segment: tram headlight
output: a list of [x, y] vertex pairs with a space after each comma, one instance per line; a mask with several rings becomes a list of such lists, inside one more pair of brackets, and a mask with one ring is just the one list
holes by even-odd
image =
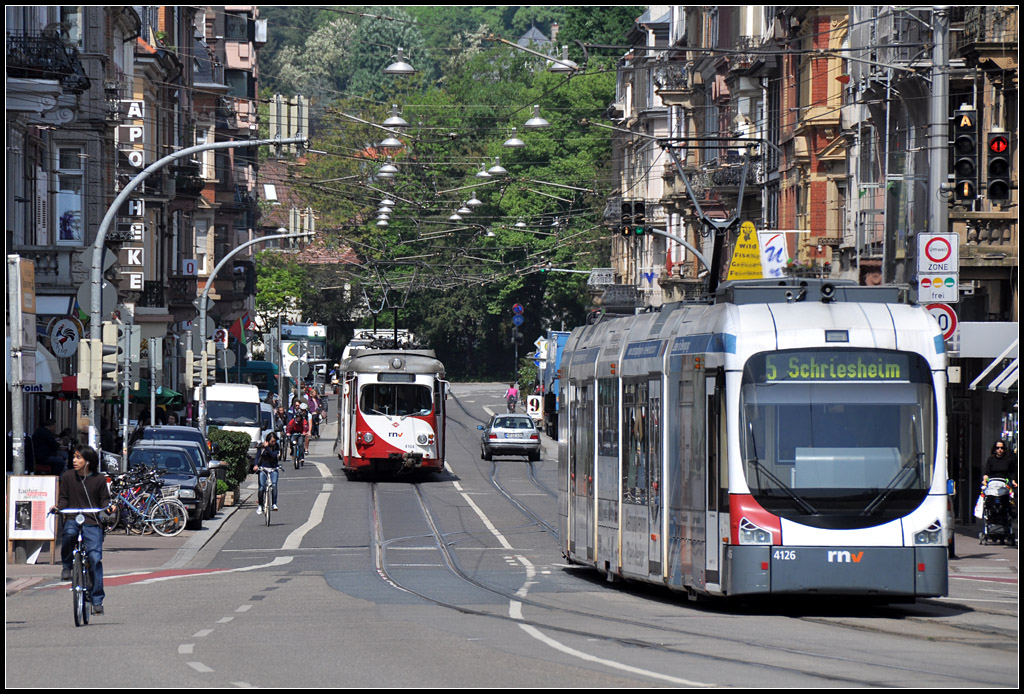
[[374, 435], [368, 431], [361, 434], [360, 439], [363, 444], [368, 445], [372, 444], [374, 440]]
[[941, 545], [943, 542], [943, 530], [940, 521], [936, 520], [925, 529], [918, 532], [914, 535], [914, 545]]
[[428, 436], [422, 433], [417, 436], [417, 440], [418, 444], [422, 445], [426, 445], [429, 440]]
[[756, 525], [744, 517], [740, 519], [739, 530], [739, 543], [742, 545], [772, 545], [772, 533], [768, 530], [762, 528]]

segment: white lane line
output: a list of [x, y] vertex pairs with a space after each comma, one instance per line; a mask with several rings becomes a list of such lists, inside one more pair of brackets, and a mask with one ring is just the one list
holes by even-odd
[[188, 655], [193, 654], [194, 644], [183, 644], [179, 645], [178, 649], [178, 653], [182, 655]]
[[202, 576], [218, 576], [236, 572], [240, 572], [256, 570], [284, 565], [290, 563], [294, 557], [287, 556], [285, 557], [278, 557], [268, 563], [231, 569], [220, 570], [204, 573], [195, 573], [156, 577], [149, 579], [139, 581], [134, 585], [142, 585], [172, 580]]
[[242, 605], [236, 609], [236, 612], [243, 613], [241, 612], [246, 612], [251, 609], [252, 605], [250, 604], [244, 604], [246, 605]]
[[[547, 636], [531, 625], [519, 624], [520, 628], [529, 635], [555, 650], [586, 661], [600, 664], [610, 668], [683, 686], [694, 687], [712, 687], [716, 685], [692, 681], [628, 665], [589, 654], [567, 646]], [[483, 512], [461, 488], [457, 481], [452, 483], [467, 503], [504, 548], [512, 550], [512, 546], [496, 528]], [[531, 562], [521, 555], [514, 555], [526, 570], [526, 579], [516, 595], [521, 598], [525, 598], [534, 582], [536, 571]], [[509, 613], [514, 620], [522, 621], [522, 603], [517, 600], [510, 600]]]
[[327, 502], [330, 496], [330, 492], [321, 492], [318, 496], [314, 503], [307, 521], [301, 526], [292, 532], [286, 539], [281, 550], [293, 550], [298, 549], [304, 536], [323, 521], [325, 513]]
[[197, 632], [191, 637], [196, 638], [203, 638], [207, 636], [214, 631], [211, 629], [205, 629]]
[[213, 669], [200, 662], [188, 662], [188, 665], [198, 672], [205, 673], [214, 672]]
[[234, 617], [230, 616], [226, 617], [224, 617], [217, 621], [218, 624], [222, 624], [227, 623], [233, 621]]

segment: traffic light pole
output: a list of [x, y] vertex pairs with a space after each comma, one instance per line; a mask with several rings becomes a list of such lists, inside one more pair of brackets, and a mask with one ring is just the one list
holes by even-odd
[[[222, 268], [235, 256], [240, 252], [252, 246], [262, 243], [285, 239], [296, 239], [310, 237], [311, 233], [302, 233], [298, 234], [279, 234], [257, 238], [240, 245], [225, 256], [215, 267], [207, 279], [206, 285], [198, 301], [199, 316], [197, 328], [198, 345], [205, 354], [206, 351], [206, 325], [209, 294], [215, 278]], [[199, 384], [199, 391], [199, 430], [205, 433], [206, 429], [206, 414], [205, 385]], [[197, 346], [194, 340], [193, 349]], [[193, 377], [189, 373], [188, 378]]]
[[[280, 138], [209, 143], [186, 148], [162, 158], [147, 167], [133, 178], [118, 194], [107, 210], [98, 228], [93, 248], [93, 261], [91, 273], [90, 322], [90, 339], [97, 341], [101, 340], [103, 265], [103, 259], [108, 230], [112, 226], [117, 213], [133, 192], [148, 178], [154, 173], [179, 160], [204, 151], [276, 144], [304, 144], [308, 138], [300, 136], [292, 138]], [[100, 449], [99, 422], [99, 408], [98, 403], [101, 394], [89, 392], [90, 408], [89, 445], [96, 449]]]

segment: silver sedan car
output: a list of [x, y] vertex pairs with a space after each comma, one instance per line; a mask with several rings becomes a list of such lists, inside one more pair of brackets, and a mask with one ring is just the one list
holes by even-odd
[[494, 455], [517, 455], [526, 456], [531, 462], [540, 460], [541, 445], [540, 440], [540, 433], [530, 415], [498, 414], [492, 417], [487, 426], [481, 425], [477, 427], [481, 432], [481, 457], [485, 460], [492, 460]]

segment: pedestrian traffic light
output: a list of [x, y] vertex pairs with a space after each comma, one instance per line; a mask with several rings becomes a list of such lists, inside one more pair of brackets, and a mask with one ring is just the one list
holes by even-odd
[[991, 201], [1009, 200], [1011, 183], [1010, 176], [1011, 144], [1007, 133], [998, 131], [988, 133], [986, 150], [987, 156], [987, 180], [986, 184], [987, 198]]
[[976, 110], [972, 107], [963, 107], [955, 112], [954, 118], [953, 163], [955, 186], [954, 196], [956, 200], [973, 200], [977, 197], [978, 185], [978, 135], [976, 119]]

